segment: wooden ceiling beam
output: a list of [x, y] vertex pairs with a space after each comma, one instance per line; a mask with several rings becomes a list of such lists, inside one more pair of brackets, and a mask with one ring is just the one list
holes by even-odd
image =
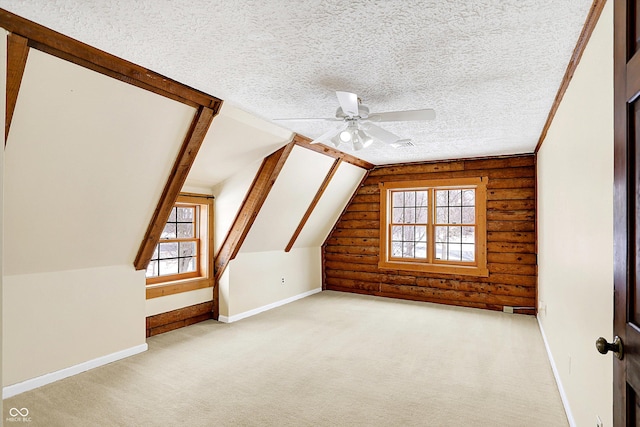
[[299, 134], [294, 134], [293, 142], [299, 146], [337, 159], [341, 159], [343, 161], [367, 170], [373, 169], [376, 165], [346, 153], [319, 143], [311, 144], [312, 139]]
[[14, 14], [4, 9], [0, 9], [0, 26], [9, 32], [27, 38], [29, 46], [90, 69], [144, 89], [189, 105], [195, 107], [203, 106], [212, 109], [219, 109], [221, 100], [140, 66], [93, 47]]
[[593, 32], [607, 0], [594, 0], [589, 11], [584, 25], [567, 67], [561, 83], [549, 113], [534, 151], [534, 153], [538, 153], [545, 139], [549, 129], [566, 91], [579, 64], [584, 51]]
[[7, 64], [6, 87], [6, 106], [5, 129], [5, 147], [6, 145], [12, 119], [27, 60], [29, 48], [27, 39], [18, 35], [10, 33], [7, 37]]
[[201, 106], [196, 113], [178, 154], [157, 206], [154, 212], [134, 262], [136, 270], [146, 269], [163, 230], [172, 208], [182, 188], [199, 149], [205, 137], [213, 119], [219, 110]]
[[235, 258], [252, 226], [258, 214], [295, 144], [294, 141], [290, 143], [264, 159], [261, 166], [256, 175], [235, 218], [233, 223], [226, 236], [223, 243], [215, 257], [214, 266], [216, 281], [220, 278], [231, 260]]

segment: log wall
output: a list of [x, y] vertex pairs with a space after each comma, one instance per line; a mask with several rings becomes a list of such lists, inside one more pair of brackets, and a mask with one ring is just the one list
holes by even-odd
[[[366, 176], [323, 245], [323, 285], [325, 289], [495, 310], [503, 310], [504, 306], [527, 308], [513, 310], [518, 313], [535, 314], [537, 282], [535, 218], [536, 214], [535, 155], [518, 156], [445, 162], [382, 166], [376, 167]], [[380, 199], [379, 182], [444, 179], [487, 176], [487, 257], [488, 277], [480, 277], [396, 270], [379, 269]]]

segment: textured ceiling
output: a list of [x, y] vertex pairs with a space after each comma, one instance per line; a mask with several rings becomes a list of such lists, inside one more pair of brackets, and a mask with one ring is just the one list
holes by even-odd
[[[285, 117], [332, 117], [337, 107], [334, 90], [355, 91], [374, 112], [408, 109], [434, 108], [438, 113], [436, 121], [416, 124], [385, 124], [385, 128], [403, 137], [412, 138], [417, 147], [395, 149], [376, 144], [356, 154], [376, 164], [533, 152], [590, 6], [592, 0], [450, 0], [446, 1], [392, 0], [303, 0], [237, 1], [183, 0], [94, 1], [84, 0], [3, 0], [0, 5], [12, 12], [206, 92], [266, 120]], [[312, 138], [326, 132], [328, 123], [302, 123], [290, 129]]]

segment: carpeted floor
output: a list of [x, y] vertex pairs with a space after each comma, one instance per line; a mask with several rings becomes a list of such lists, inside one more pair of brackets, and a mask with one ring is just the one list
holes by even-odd
[[535, 317], [525, 316], [326, 291], [230, 325], [209, 321], [150, 338], [148, 352], [4, 400], [4, 418], [12, 407], [29, 409], [32, 426], [323, 426], [568, 426]]

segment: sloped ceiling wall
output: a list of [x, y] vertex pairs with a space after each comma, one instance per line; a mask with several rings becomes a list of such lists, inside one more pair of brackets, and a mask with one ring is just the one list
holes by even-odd
[[285, 144], [292, 138], [292, 132], [265, 121], [225, 103], [220, 112], [213, 122], [203, 142], [188, 176], [185, 186], [205, 188], [210, 188], [229, 178], [251, 164], [259, 161]]
[[358, 185], [366, 173], [366, 170], [355, 166], [345, 162], [341, 162], [336, 172], [298, 237], [293, 248], [312, 247], [319, 247], [323, 243], [338, 219], [342, 211], [347, 204]]
[[295, 146], [289, 156], [242, 246], [241, 252], [259, 252], [277, 250], [284, 250], [303, 216], [334, 161], [331, 157], [316, 153], [307, 149]]
[[30, 50], [5, 153], [6, 178], [5, 193], [5, 271], [7, 275], [66, 270], [132, 263], [180, 146], [195, 112], [193, 108], [94, 72], [38, 51]]

